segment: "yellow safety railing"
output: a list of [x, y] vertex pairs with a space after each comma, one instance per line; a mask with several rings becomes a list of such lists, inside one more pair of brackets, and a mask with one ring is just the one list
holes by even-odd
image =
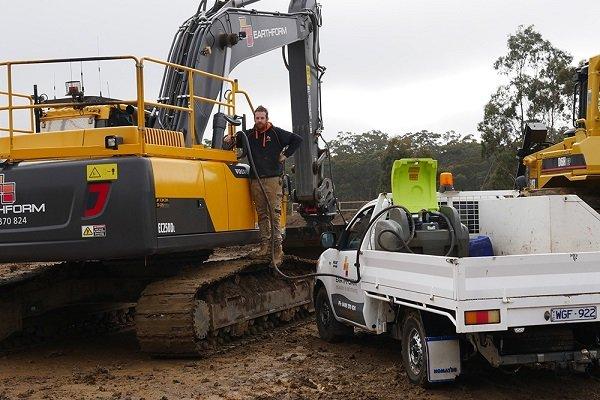
[[[30, 130], [21, 130], [15, 129], [14, 132], [19, 133], [35, 133], [34, 111], [32, 107], [30, 110]], [[30, 105], [33, 105], [34, 103], [32, 96], [17, 93], [13, 93], [12, 96], [15, 97], [24, 99], [28, 100]], [[0, 96], [9, 96], [9, 93], [4, 91], [0, 91]], [[9, 132], [9, 129], [7, 128], [0, 127], [0, 132]]]
[[[254, 109], [248, 94], [239, 88], [237, 80], [210, 73], [200, 70], [148, 57], [139, 58], [130, 55], [120, 56], [58, 59], [0, 62], [0, 68], [6, 68], [7, 80], [7, 91], [0, 93], [8, 98], [8, 105], [0, 107], [0, 113], [8, 112], [8, 127], [0, 130], [9, 133], [9, 160], [13, 151], [14, 143], [13, 137], [15, 133], [30, 134], [35, 134], [34, 109], [52, 109], [70, 107], [82, 107], [82, 102], [40, 103], [36, 105], [31, 96], [21, 95], [13, 91], [13, 74], [15, 67], [25, 65], [109, 61], [131, 61], [135, 64], [136, 80], [136, 99], [128, 100], [109, 100], [98, 102], [93, 104], [83, 103], [83, 105], [132, 105], [137, 107], [137, 124], [142, 152], [146, 152], [145, 130], [146, 118], [145, 107], [149, 106], [159, 109], [175, 110], [188, 113], [188, 133], [192, 138], [192, 148], [195, 143], [195, 108], [196, 102], [204, 102], [225, 107], [229, 115], [234, 115], [236, 111], [236, 95], [240, 94], [244, 96], [252, 110]], [[144, 83], [144, 64], [157, 64], [167, 68], [171, 68], [187, 74], [188, 88], [188, 97], [187, 106], [177, 106], [156, 101], [146, 101]], [[220, 101], [195, 95], [194, 80], [195, 76], [200, 76], [220, 81], [230, 86], [224, 101]], [[31, 116], [31, 131], [15, 129], [14, 122], [14, 112], [18, 110], [30, 110]], [[14, 98], [29, 98], [29, 105], [16, 105]], [[6, 154], [0, 154], [5, 158]]]

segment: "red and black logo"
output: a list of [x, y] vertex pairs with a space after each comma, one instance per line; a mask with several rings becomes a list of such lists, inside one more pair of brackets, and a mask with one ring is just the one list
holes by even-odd
[[5, 178], [4, 174], [0, 174], [0, 204], [5, 205], [14, 204], [16, 201], [16, 182], [5, 182]]
[[254, 38], [253, 33], [252, 26], [246, 22], [246, 17], [241, 17], [239, 18], [240, 24], [240, 30], [246, 34], [246, 41], [247, 47], [253, 47], [254, 43]]

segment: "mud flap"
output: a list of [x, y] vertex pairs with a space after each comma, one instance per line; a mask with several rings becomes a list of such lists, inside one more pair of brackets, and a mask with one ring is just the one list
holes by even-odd
[[457, 336], [437, 336], [435, 337], [426, 337], [426, 348], [428, 371], [428, 382], [452, 382], [461, 372], [460, 348]]

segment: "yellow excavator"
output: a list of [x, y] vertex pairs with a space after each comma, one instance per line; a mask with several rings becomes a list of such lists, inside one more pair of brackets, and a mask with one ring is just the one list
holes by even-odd
[[[256, 11], [242, 8], [256, 0], [216, 1], [211, 9], [202, 1], [197, 13], [184, 23], [175, 36], [167, 61], [126, 56], [2, 62], [8, 84], [0, 112], [8, 117], [7, 136], [0, 139], [0, 262], [61, 262], [36, 275], [0, 284], [0, 341], [24, 331], [47, 331], [51, 312], [68, 308], [79, 310], [82, 305], [96, 304], [96, 310], [117, 309], [125, 320], [134, 306], [137, 335], [143, 351], [160, 356], [196, 355], [225, 341], [289, 320], [308, 311], [312, 301], [311, 279], [284, 280], [273, 274], [267, 263], [228, 256], [223, 260], [205, 262], [215, 248], [253, 243], [258, 239], [256, 218], [249, 191], [249, 166], [239, 161], [235, 150], [222, 150], [224, 135], [246, 127], [240, 104], [254, 108], [249, 96], [229, 74], [240, 62], [281, 47], [290, 80], [293, 131], [304, 139], [294, 158], [294, 191], [286, 191], [299, 205], [299, 213], [314, 226], [329, 224], [336, 211], [331, 180], [322, 174], [327, 152], [317, 146], [322, 128], [320, 101], [321, 77], [325, 69], [319, 63], [320, 7], [312, 0], [291, 0], [288, 13]], [[136, 97], [129, 100], [85, 95], [82, 81], [66, 83], [66, 98], [50, 100], [35, 89], [32, 97], [17, 95], [12, 75], [25, 65], [118, 62], [136, 74]], [[150, 102], [145, 96], [144, 71], [151, 64], [165, 69], [158, 99]], [[299, 275], [314, 271], [314, 263], [287, 256], [283, 268]], [[31, 128], [17, 128], [15, 114], [24, 110], [31, 112]], [[207, 146], [204, 135], [212, 115], [212, 133]], [[31, 104], [17, 102], [24, 96]]]
[[600, 209], [600, 129], [600, 55], [591, 58], [584, 66], [577, 70], [573, 107], [573, 119], [574, 127], [566, 131], [564, 140], [556, 144], [546, 143], [546, 127], [541, 123], [528, 123], [525, 128], [523, 145], [519, 152], [519, 167], [517, 173], [517, 184], [522, 188], [526, 187], [534, 194], [577, 194], [594, 208]]

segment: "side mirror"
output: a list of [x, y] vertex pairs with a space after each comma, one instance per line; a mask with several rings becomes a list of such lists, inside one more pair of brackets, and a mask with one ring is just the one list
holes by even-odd
[[322, 247], [326, 249], [331, 248], [335, 246], [336, 239], [336, 235], [332, 232], [328, 232], [321, 233], [321, 239], [320, 237]]

